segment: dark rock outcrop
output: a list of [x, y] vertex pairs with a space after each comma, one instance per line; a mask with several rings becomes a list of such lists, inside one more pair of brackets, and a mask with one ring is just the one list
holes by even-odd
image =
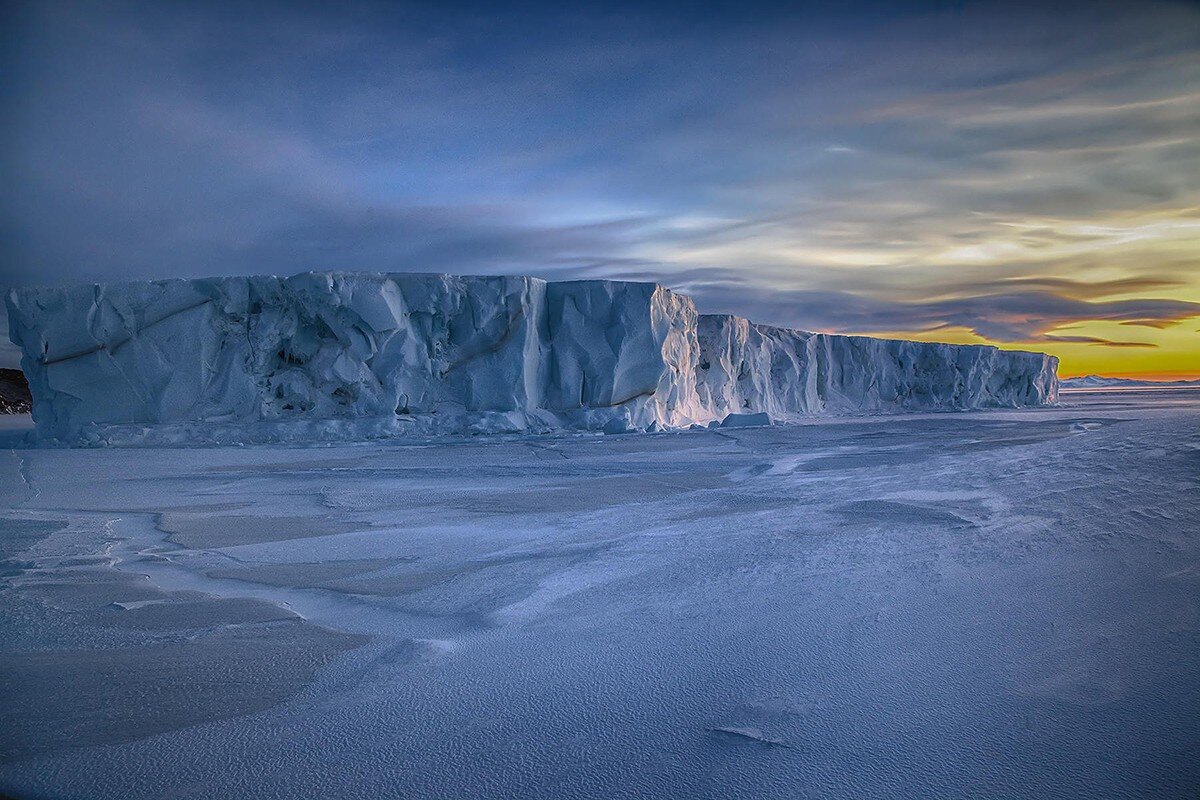
[[27, 380], [22, 371], [14, 369], [6, 369], [0, 368], [0, 413], [7, 414], [15, 414], [30, 413], [32, 405], [32, 400]]

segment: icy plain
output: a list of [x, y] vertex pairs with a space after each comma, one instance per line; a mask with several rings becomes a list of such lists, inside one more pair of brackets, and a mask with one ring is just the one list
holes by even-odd
[[1043, 409], [837, 418], [801, 425], [616, 436], [569, 435], [407, 440], [321, 447], [25, 449], [8, 433], [0, 483], [0, 789], [17, 797], [157, 798], [434, 797], [533, 798], [1196, 797], [1200, 775], [1200, 391], [1077, 395]]

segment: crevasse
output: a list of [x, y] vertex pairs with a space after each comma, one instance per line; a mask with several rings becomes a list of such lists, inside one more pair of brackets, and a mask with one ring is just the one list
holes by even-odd
[[238, 277], [11, 290], [7, 298], [11, 339], [21, 348], [39, 437], [69, 441], [131, 433], [150, 426], [174, 430], [183, 438], [294, 438], [567, 429], [615, 430], [677, 428], [738, 414], [763, 412], [776, 419], [809, 414], [1034, 406], [1057, 400], [1056, 358], [1038, 353], [811, 333], [756, 324], [730, 315], [698, 315], [692, 299], [655, 284], [611, 281], [547, 282], [536, 278], [364, 273], [310, 273], [291, 277]]

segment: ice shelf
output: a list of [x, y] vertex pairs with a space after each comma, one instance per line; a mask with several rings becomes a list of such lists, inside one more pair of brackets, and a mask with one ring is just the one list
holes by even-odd
[[766, 413], [772, 420], [810, 414], [1035, 406], [1057, 401], [1056, 358], [1044, 354], [968, 346], [820, 334], [760, 325], [727, 315], [699, 315], [692, 300], [656, 284], [612, 281], [547, 282], [536, 278], [333, 272], [286, 277], [231, 277], [12, 290], [7, 297], [11, 338], [23, 351], [22, 365], [33, 395], [38, 437], [68, 441], [129, 437], [151, 425], [186, 438], [269, 439], [576, 429], [614, 431], [682, 428], [740, 414]]

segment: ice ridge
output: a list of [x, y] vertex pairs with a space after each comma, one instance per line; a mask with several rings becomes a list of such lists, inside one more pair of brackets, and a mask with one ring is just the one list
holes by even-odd
[[548, 282], [530, 277], [321, 272], [287, 277], [227, 277], [11, 290], [7, 297], [11, 339], [21, 348], [39, 437], [71, 442], [153, 427], [172, 426], [183, 438], [233, 431], [232, 438], [349, 437], [568, 429], [615, 431], [669, 429], [720, 420], [730, 414], [765, 413], [774, 419], [813, 414], [1036, 406], [1057, 401], [1056, 359], [1048, 355], [978, 346], [925, 343], [812, 333], [756, 324], [735, 316], [698, 314], [692, 300], [656, 284], [615, 281]]

